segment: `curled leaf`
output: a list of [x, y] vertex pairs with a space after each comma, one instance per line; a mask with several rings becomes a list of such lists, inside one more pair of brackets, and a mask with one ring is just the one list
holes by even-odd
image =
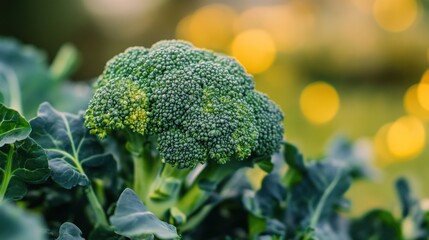
[[119, 198], [114, 215], [110, 219], [116, 233], [132, 239], [143, 236], [148, 236], [153, 235], [160, 239], [174, 239], [179, 237], [176, 229], [174, 226], [160, 220], [152, 213], [146, 209], [146, 208], [135, 193], [135, 192], [127, 188], [123, 192]]

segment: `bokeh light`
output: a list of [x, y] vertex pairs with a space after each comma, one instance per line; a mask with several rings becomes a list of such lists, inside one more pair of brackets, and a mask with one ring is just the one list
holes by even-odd
[[373, 141], [377, 162], [377, 164], [381, 166], [387, 165], [393, 163], [395, 160], [390, 151], [389, 150], [387, 143], [387, 135], [389, 130], [391, 126], [391, 122], [387, 124], [383, 125], [377, 132], [374, 138], [374, 143]]
[[314, 16], [313, 9], [310, 5], [303, 3], [299, 4], [295, 2], [291, 2], [287, 4], [269, 6], [262, 6], [250, 8], [242, 12], [239, 16], [235, 25], [237, 31], [243, 31], [256, 28], [263, 29], [269, 33], [273, 39], [276, 45], [276, 48], [280, 51], [292, 50], [305, 42], [306, 38], [306, 34], [313, 25], [314, 21]]
[[261, 73], [267, 70], [273, 63], [275, 59], [276, 55], [276, 50], [275, 45], [270, 35], [264, 31], [258, 29], [254, 29], [245, 31], [237, 35], [232, 43], [231, 48], [231, 53], [240, 63], [244, 65], [248, 72], [252, 74], [256, 74]]
[[418, 84], [417, 91], [417, 97], [420, 105], [427, 111], [429, 111], [429, 69], [425, 71], [420, 81], [420, 84]]
[[233, 28], [232, 24], [235, 20], [236, 14], [232, 8], [222, 4], [213, 4], [201, 8], [192, 14], [182, 19], [177, 26], [176, 33], [177, 38], [187, 40], [199, 47], [217, 50], [225, 50], [233, 36]]
[[417, 90], [420, 84], [415, 84], [410, 87], [407, 91], [404, 97], [404, 107], [408, 114], [413, 115], [423, 120], [429, 120], [429, 110], [425, 109], [421, 104], [418, 98], [417, 94]]
[[360, 10], [366, 13], [370, 13], [371, 12], [373, 0], [351, 0], [352, 3]]
[[418, 6], [416, 0], [375, 0], [373, 7], [373, 13], [376, 20], [379, 25], [384, 29], [388, 31], [394, 32], [398, 32], [403, 31], [410, 27], [416, 19], [418, 11]]
[[419, 83], [417, 89], [417, 95], [419, 102], [424, 109], [428, 111], [429, 111], [429, 83]]
[[340, 100], [337, 92], [334, 87], [324, 82], [314, 82], [305, 87], [301, 94], [300, 100], [300, 104], [301, 110], [304, 115], [311, 123], [318, 124], [324, 124], [332, 120], [338, 112], [340, 104]]
[[425, 133], [425, 129], [423, 123], [417, 118], [413, 116], [406, 116], [398, 119], [391, 125], [387, 133], [387, 145], [389, 149], [393, 156], [399, 160], [408, 159], [413, 158], [419, 155], [422, 151], [425, 145], [426, 138]]

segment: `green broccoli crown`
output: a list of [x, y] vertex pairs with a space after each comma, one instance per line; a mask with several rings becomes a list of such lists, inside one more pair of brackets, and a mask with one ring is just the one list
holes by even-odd
[[166, 162], [180, 168], [192, 167], [209, 160], [224, 163], [232, 159], [242, 160], [252, 155], [270, 155], [278, 150], [283, 139], [283, 114], [277, 106], [264, 95], [255, 91], [253, 77], [245, 72], [244, 68], [233, 58], [196, 48], [188, 42], [171, 40], [157, 42], [149, 49], [138, 47], [130, 48], [115, 57], [108, 62], [103, 73], [98, 80], [95, 94], [85, 115], [85, 123], [92, 133], [104, 137], [113, 130], [128, 130], [141, 135], [158, 135], [159, 151]]

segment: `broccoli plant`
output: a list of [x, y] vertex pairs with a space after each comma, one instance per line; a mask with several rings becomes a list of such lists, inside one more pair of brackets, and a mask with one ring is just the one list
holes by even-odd
[[[149, 49], [141, 47], [133, 47], [116, 56], [108, 62], [96, 85], [96, 91], [85, 114], [85, 125], [102, 139], [113, 132], [121, 132], [127, 140], [127, 148], [133, 157], [134, 167], [134, 189], [143, 201], [150, 205], [153, 200], [171, 202], [164, 207], [159, 203], [152, 209], [161, 217], [168, 208], [177, 204], [178, 209], [186, 215], [191, 214], [208, 197], [208, 191], [200, 186], [202, 182], [210, 183], [212, 189], [224, 178], [241, 166], [248, 165], [255, 159], [268, 158], [279, 149], [283, 139], [283, 115], [278, 106], [265, 95], [254, 90], [254, 80], [235, 59], [206, 50], [197, 48], [189, 43], [181, 41], [162, 41], [155, 44]], [[183, 190], [183, 184], [192, 171], [200, 164], [204, 164], [204, 169], [198, 174], [192, 174], [194, 181]], [[158, 153], [152, 153], [154, 144]]]
[[[139, 239], [244, 239], [349, 240], [373, 239], [412, 240], [429, 239], [429, 213], [426, 200], [418, 199], [409, 183], [402, 177], [396, 183], [400, 209], [397, 213], [383, 209], [375, 209], [357, 218], [344, 214], [351, 205], [345, 194], [355, 181], [373, 176], [377, 171], [370, 164], [371, 157], [365, 144], [353, 144], [342, 137], [335, 139], [322, 159], [315, 161], [306, 161], [296, 147], [283, 141], [283, 115], [279, 108], [265, 95], [254, 90], [253, 77], [233, 58], [195, 47], [189, 43], [181, 41], [161, 41], [149, 48], [138, 47], [130, 48], [109, 61], [95, 86], [95, 92], [86, 111], [76, 114], [83, 100], [92, 97], [82, 92], [82, 100], [65, 94], [62, 100], [41, 104], [36, 117], [28, 121], [22, 116], [33, 116], [36, 105], [52, 96], [59, 96], [62, 88], [43, 88], [51, 80], [64, 78], [73, 70], [70, 48], [64, 48], [49, 69], [39, 53], [26, 55], [22, 45], [0, 40], [0, 86], [6, 86], [0, 89], [0, 239], [116, 240]], [[249, 174], [246, 168], [256, 166], [266, 172], [260, 186]], [[47, 91], [45, 96], [31, 94], [42, 88]], [[41, 75], [46, 76], [46, 81], [37, 81]]]

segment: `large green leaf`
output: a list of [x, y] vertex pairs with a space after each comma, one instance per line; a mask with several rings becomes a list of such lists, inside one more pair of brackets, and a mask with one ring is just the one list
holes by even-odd
[[47, 62], [46, 57], [42, 52], [31, 46], [25, 46], [15, 40], [6, 38], [0, 38], [0, 87], [0, 91], [4, 96], [6, 105], [16, 109], [28, 117], [33, 116], [36, 112], [38, 105], [42, 102], [51, 99], [51, 95], [56, 94], [51, 90], [55, 88]]
[[54, 101], [54, 106], [63, 110], [68, 111], [76, 112], [85, 108], [91, 96], [91, 89], [90, 84], [65, 81], [76, 69], [79, 61], [79, 54], [76, 48], [70, 44], [65, 44], [61, 47], [50, 68], [44, 53], [34, 47], [25, 45], [13, 39], [7, 38], [0, 38], [0, 95], [4, 96], [0, 102], [17, 110], [28, 118], [32, 117], [36, 114], [39, 104], [45, 101]]
[[110, 219], [116, 233], [132, 239], [148, 239], [152, 235], [160, 239], [174, 239], [179, 237], [179, 236], [175, 227], [158, 219], [155, 215], [147, 210], [136, 194], [132, 190], [127, 188], [123, 192], [119, 198], [114, 214]]
[[52, 179], [63, 187], [69, 189], [78, 185], [83, 186], [89, 186], [89, 182], [88, 177], [96, 177], [100, 178], [104, 177], [111, 178], [116, 174], [116, 162], [111, 154], [105, 154], [102, 146], [94, 135], [89, 134], [89, 132], [84, 126], [84, 120], [82, 114], [76, 115], [60, 112], [56, 110], [48, 103], [42, 103], [39, 109], [38, 116], [30, 122], [33, 130], [30, 136], [34, 138], [47, 152], [49, 161], [49, 165], [52, 171], [51, 175]]
[[75, 225], [74, 224], [69, 222], [66, 222], [62, 224], [59, 230], [59, 235], [57, 239], [58, 240], [86, 240], [81, 236], [82, 234], [82, 233], [80, 229]]
[[10, 145], [6, 145], [0, 148], [0, 199], [4, 198], [14, 200], [19, 200], [26, 194], [27, 190], [26, 183], [40, 183], [45, 181], [49, 176], [50, 171], [48, 167], [48, 161], [45, 152], [35, 141], [30, 138], [25, 139]]
[[18, 112], [12, 109], [8, 108], [4, 105], [0, 103], [0, 147], [6, 144], [10, 144], [23, 139], [27, 138], [31, 131], [30, 125]]
[[41, 217], [31, 214], [23, 212], [22, 210], [8, 203], [3, 202], [0, 206], [0, 239], [9, 240], [47, 240], [46, 232], [46, 228]]

